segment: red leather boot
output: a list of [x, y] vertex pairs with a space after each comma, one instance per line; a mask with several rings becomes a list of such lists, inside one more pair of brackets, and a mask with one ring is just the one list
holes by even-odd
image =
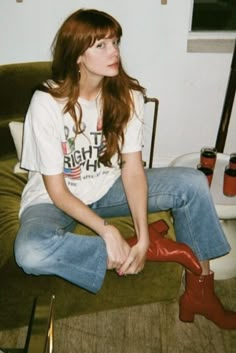
[[[149, 228], [150, 243], [149, 248], [147, 252], [147, 257], [146, 257], [148, 261], [169, 262], [176, 262], [182, 265], [191, 271], [197, 274], [201, 274], [202, 270], [201, 266], [197, 258], [191, 249], [185, 244], [176, 242], [170, 239], [164, 238], [164, 236], [167, 232], [169, 228], [167, 224], [162, 220], [153, 223], [149, 225], [148, 230]], [[130, 246], [136, 245], [137, 241], [136, 236], [135, 236], [127, 240]]]
[[231, 311], [225, 310], [222, 304], [214, 292], [214, 273], [212, 272], [208, 275], [196, 275], [187, 271], [186, 272], [186, 286], [184, 294], [180, 298], [180, 309], [179, 316], [181, 321], [189, 322], [193, 322], [195, 314], [201, 315], [213, 322], [219, 327], [223, 329], [236, 329], [236, 313]]

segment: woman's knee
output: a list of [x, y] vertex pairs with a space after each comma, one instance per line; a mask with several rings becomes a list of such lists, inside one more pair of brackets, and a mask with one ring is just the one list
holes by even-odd
[[208, 188], [208, 184], [206, 176], [200, 171], [196, 169], [192, 168], [173, 167], [172, 169], [171, 167], [173, 174], [173, 179], [174, 179], [176, 183], [176, 187], [179, 187], [185, 189], [183, 190], [187, 190], [189, 189], [193, 191], [195, 189], [199, 190]]
[[209, 186], [208, 181], [206, 175], [204, 175], [204, 173], [196, 169], [192, 169], [191, 174], [189, 177], [189, 178], [191, 182], [191, 187], [199, 192], [204, 192], [209, 191]]
[[14, 246], [14, 250], [15, 258], [17, 265], [23, 269], [26, 273], [31, 274], [37, 274], [38, 267], [42, 266], [42, 251], [40, 250], [42, 247], [43, 241], [37, 236], [37, 232], [35, 228], [25, 224], [22, 224], [17, 235]]
[[175, 171], [176, 181], [176, 195], [178, 195], [176, 198], [176, 206], [179, 207], [185, 206], [193, 201], [196, 202], [197, 199], [208, 198], [210, 193], [207, 179], [205, 175], [200, 171], [196, 169], [192, 168], [175, 168], [173, 169], [179, 169]]
[[22, 244], [16, 241], [14, 249], [16, 264], [23, 269], [27, 274], [36, 274], [42, 260], [39, 252], [36, 250], [34, 248], [31, 244], [26, 243]]

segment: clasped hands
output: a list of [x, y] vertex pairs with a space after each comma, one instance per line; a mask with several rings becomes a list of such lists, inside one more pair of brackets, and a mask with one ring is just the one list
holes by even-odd
[[102, 236], [105, 242], [108, 256], [107, 265], [107, 269], [115, 269], [119, 276], [120, 275], [137, 274], [143, 270], [145, 263], [146, 257], [146, 253], [148, 249], [148, 243], [136, 242], [138, 243], [131, 248], [129, 245], [121, 235], [117, 228], [111, 225], [107, 225], [106, 230]]

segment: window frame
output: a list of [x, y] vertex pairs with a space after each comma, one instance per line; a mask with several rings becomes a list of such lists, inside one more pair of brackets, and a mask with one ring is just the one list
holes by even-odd
[[187, 44], [187, 52], [210, 53], [233, 53], [236, 37], [236, 31], [192, 31], [192, 21], [194, 4], [194, 0], [191, 0], [190, 12], [189, 21], [189, 28]]

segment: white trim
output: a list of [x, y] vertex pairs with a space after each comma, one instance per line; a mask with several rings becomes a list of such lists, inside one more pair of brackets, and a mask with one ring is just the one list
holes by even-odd
[[236, 37], [236, 32], [228, 32], [230, 33], [222, 32], [190, 32], [188, 36], [187, 45], [187, 52], [211, 53], [233, 53]]

